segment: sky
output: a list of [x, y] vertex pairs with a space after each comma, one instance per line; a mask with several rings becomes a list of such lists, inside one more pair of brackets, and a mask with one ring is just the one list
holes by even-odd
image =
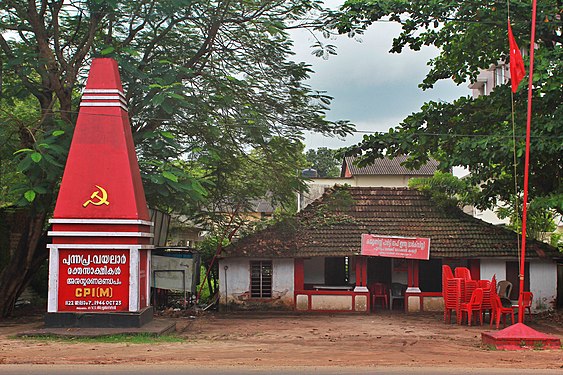
[[[400, 33], [400, 27], [397, 23], [379, 22], [369, 27], [365, 34], [359, 36], [361, 42], [343, 35], [330, 40], [322, 39], [324, 43], [337, 45], [337, 55], [331, 55], [327, 60], [313, 55], [311, 46], [315, 41], [309, 32], [304, 30], [296, 30], [292, 32], [295, 54], [292, 59], [310, 64], [314, 72], [307, 83], [315, 90], [324, 91], [334, 98], [327, 116], [329, 120], [348, 120], [356, 125], [356, 133], [344, 139], [325, 137], [318, 134], [305, 134], [305, 144], [307, 149], [320, 147], [337, 148], [353, 145], [360, 141], [365, 133], [385, 131], [398, 125], [404, 118], [420, 109], [425, 101], [444, 101], [449, 102], [462, 96], [470, 95], [471, 91], [466, 84], [458, 86], [451, 81], [440, 81], [433, 89], [424, 91], [418, 87], [429, 70], [427, 62], [438, 53], [434, 47], [425, 47], [420, 51], [405, 49], [399, 54], [387, 52], [392, 48], [392, 39]], [[327, 2], [332, 6], [344, 2], [337, 0]]]

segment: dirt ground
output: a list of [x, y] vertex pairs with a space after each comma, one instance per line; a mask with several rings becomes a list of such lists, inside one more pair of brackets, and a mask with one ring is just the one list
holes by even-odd
[[[441, 314], [410, 314], [382, 312], [370, 315], [328, 315], [264, 314], [248, 313], [226, 314], [212, 313], [199, 316], [173, 318], [177, 323], [176, 334], [185, 341], [172, 343], [141, 344], [119, 343], [86, 343], [13, 337], [19, 332], [40, 327], [42, 323], [41, 316], [24, 317], [0, 322], [0, 364], [158, 364], [162, 363], [198, 366], [324, 366], [361, 367], [382, 366], [486, 368], [522, 368], [552, 369], [563, 368], [563, 350], [541, 350], [501, 351], [481, 346], [481, 333], [490, 329], [488, 325], [473, 327], [443, 324]], [[527, 324], [533, 328], [563, 338], [563, 324], [558, 320], [536, 318]]]

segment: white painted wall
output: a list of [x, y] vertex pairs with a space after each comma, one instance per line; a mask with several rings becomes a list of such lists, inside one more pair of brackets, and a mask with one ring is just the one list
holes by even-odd
[[[235, 303], [244, 304], [246, 300], [250, 299], [250, 258], [228, 258], [219, 260], [219, 278], [220, 304], [231, 303]], [[294, 293], [294, 260], [290, 258], [284, 258], [280, 259], [272, 259], [272, 299], [273, 303], [282, 303], [286, 305], [293, 305]], [[254, 260], [269, 260], [267, 259], [251, 259]], [[225, 272], [225, 266], [229, 267]]]
[[294, 259], [290, 258], [283, 258], [281, 259], [273, 259], [273, 283], [272, 287], [273, 291], [273, 295], [284, 295], [283, 300], [289, 300], [293, 305], [294, 293]]
[[[557, 292], [557, 265], [551, 261], [532, 260], [529, 262], [530, 268], [530, 290], [534, 295], [532, 307], [533, 312], [543, 311], [554, 307], [553, 302], [556, 298]], [[480, 269], [481, 279], [491, 279], [493, 275], [496, 275], [496, 281], [506, 280], [506, 260], [492, 259], [481, 259], [480, 264]], [[513, 288], [519, 289], [519, 285], [513, 285]]]
[[[219, 260], [219, 287], [221, 298], [221, 303], [224, 303], [226, 292], [231, 296], [241, 294], [249, 291], [250, 282], [249, 265], [249, 258], [229, 258]], [[225, 272], [225, 265], [229, 268]]]
[[368, 187], [372, 186], [383, 187], [404, 187], [408, 186], [408, 179], [415, 177], [427, 177], [429, 176], [399, 175], [358, 175], [353, 177], [331, 178], [315, 178], [307, 181], [308, 185], [321, 185], [325, 187], [331, 187], [337, 184], [343, 185], [346, 184], [355, 187]]
[[321, 185], [327, 187], [332, 187], [337, 184], [342, 185], [347, 184], [353, 186], [353, 182], [352, 178], [348, 177], [323, 178], [318, 177], [316, 178], [309, 179], [305, 182], [309, 185]]
[[404, 187], [408, 186], [408, 180], [415, 176], [397, 175], [360, 175], [358, 176], [354, 176], [355, 184], [354, 186], [362, 186], [367, 187], [371, 186], [384, 187]]
[[470, 205], [463, 207], [463, 211], [468, 214], [474, 217], [486, 222], [495, 225], [506, 224], [510, 223], [508, 218], [500, 219], [494, 210], [486, 209], [488, 210], [480, 210]]
[[481, 279], [486, 280], [491, 280], [495, 274], [497, 282], [501, 280], [506, 280], [506, 260], [498, 259], [489, 259], [485, 258], [480, 260], [480, 275]]
[[530, 264], [530, 290], [533, 294], [532, 311], [540, 311], [554, 308], [557, 294], [557, 266], [554, 262], [531, 261]]

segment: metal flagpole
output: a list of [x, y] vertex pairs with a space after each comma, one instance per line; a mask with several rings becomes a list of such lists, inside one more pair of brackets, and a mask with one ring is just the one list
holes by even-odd
[[519, 278], [520, 282], [519, 295], [519, 300], [518, 304], [519, 308], [518, 317], [518, 322], [523, 324], [524, 312], [523, 300], [524, 284], [525, 257], [526, 243], [526, 225], [527, 213], [528, 191], [528, 184], [530, 149], [530, 135], [531, 127], [532, 105], [533, 72], [534, 60], [534, 47], [536, 23], [536, 8], [537, 4], [536, 0], [533, 0], [532, 5], [532, 19], [531, 30], [530, 53], [529, 79], [528, 86], [527, 120], [526, 125], [526, 138], [524, 180], [524, 184], [523, 188], [524, 192], [523, 199], [522, 228], [522, 241]]

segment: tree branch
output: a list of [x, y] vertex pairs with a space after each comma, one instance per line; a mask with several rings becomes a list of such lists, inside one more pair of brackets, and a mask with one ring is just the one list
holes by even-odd
[[[21, 80], [27, 90], [29, 90], [31, 94], [38, 98], [43, 95], [29, 79], [27, 75], [23, 73], [21, 64], [14, 64], [14, 69], [16, 73]], [[2, 34], [0, 34], [0, 47], [6, 55], [8, 59], [12, 61], [16, 59], [8, 43], [4, 38]]]
[[59, 62], [65, 71], [68, 71], [69, 66], [64, 57], [62, 51], [60, 43], [60, 35], [59, 14], [64, 0], [59, 0], [58, 3], [54, 1], [51, 4], [52, 21], [53, 31], [53, 39], [55, 55], [56, 55]]

